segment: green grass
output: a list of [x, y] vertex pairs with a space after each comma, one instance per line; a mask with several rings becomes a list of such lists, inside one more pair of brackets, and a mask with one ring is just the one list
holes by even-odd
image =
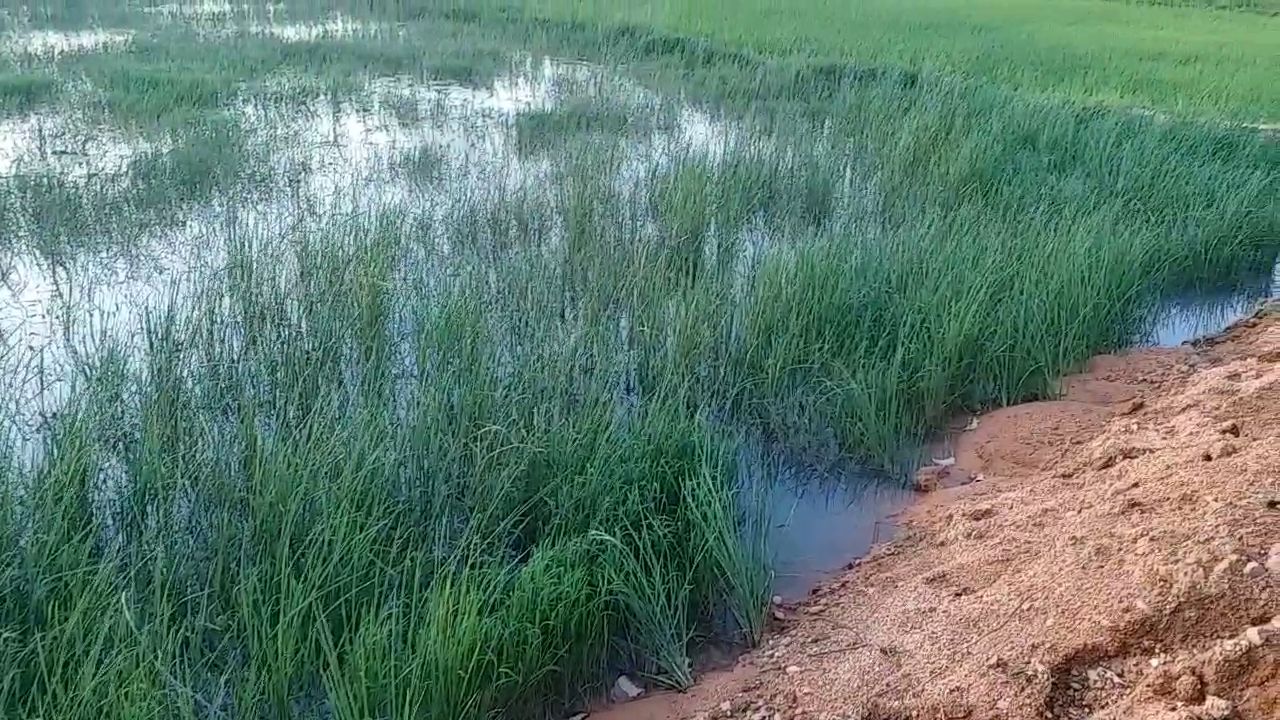
[[1269, 15], [1280, 13], [1280, 3], [1275, 0], [1111, 0], [1132, 4], [1141, 4], [1164, 7], [1191, 7], [1204, 8], [1223, 11], [1235, 11], [1260, 13]]
[[[0, 248], [10, 252], [29, 250], [49, 257], [65, 257], [79, 253], [110, 249], [127, 250], [145, 241], [149, 234], [171, 228], [183, 215], [216, 199], [240, 198], [245, 200], [285, 181], [267, 161], [272, 149], [246, 137], [246, 131], [236, 119], [220, 114], [205, 117], [187, 116], [179, 137], [162, 133], [148, 138], [159, 143], [136, 154], [121, 172], [86, 178], [50, 172], [19, 173], [6, 180], [0, 195]], [[88, 158], [107, 151], [91, 143], [84, 153]], [[75, 145], [74, 138], [64, 144]], [[93, 142], [92, 130], [87, 137]]]
[[[841, 2], [813, 0], [783, 7], [764, 2], [688, 4], [657, 0], [622, 5], [585, 0], [476, 0], [470, 3], [427, 0], [395, 4], [376, 12], [359, 3], [317, 3], [306, 1], [287, 3], [276, 22], [306, 22], [335, 8], [371, 23], [361, 34], [290, 43], [248, 31], [264, 17], [239, 12], [230, 19], [241, 31], [210, 55], [197, 45], [177, 41], [173, 25], [156, 25], [158, 15], [142, 17], [154, 31], [116, 54], [63, 56], [58, 63], [69, 75], [85, 71], [114, 98], [119, 112], [150, 117], [170, 105], [200, 109], [219, 103], [223, 96], [282, 71], [317, 89], [357, 85], [368, 75], [407, 73], [473, 83], [501, 66], [504, 49], [480, 32], [440, 33], [422, 19], [443, 8], [574, 22], [605, 29], [632, 26], [674, 36], [705, 37], [731, 48], [874, 68], [901, 68], [991, 82], [1017, 91], [1095, 104], [1253, 123], [1275, 122], [1280, 116], [1280, 96], [1271, 80], [1280, 55], [1271, 39], [1280, 31], [1280, 16], [1245, 12], [1218, 12], [1192, 3], [1176, 6], [1096, 0], [933, 0]], [[86, 9], [45, 2], [48, 22], [138, 23], [140, 16], [110, 2], [86, 17]], [[128, 105], [129, 97], [162, 104], [158, 107]], [[421, 53], [423, 29], [430, 34], [430, 53]], [[165, 90], [153, 93], [146, 88], [157, 81]], [[539, 32], [526, 22], [524, 32]]]
[[1274, 38], [1280, 34], [1280, 17], [1089, 0], [864, 0], [810, 0], [781, 4], [763, 0], [693, 3], [654, 0], [623, 4], [593, 0], [528, 0], [518, 10], [543, 17], [602, 25], [632, 24], [680, 35], [702, 36], [737, 47], [772, 53], [797, 53], [819, 59], [947, 73], [990, 82], [1031, 94], [1051, 95], [1089, 104], [1143, 108], [1251, 122], [1280, 120], [1280, 94], [1273, 80], [1280, 57]]
[[0, 74], [0, 111], [9, 112], [16, 111], [20, 112], [29, 111], [55, 94], [58, 84], [49, 74], [42, 72], [15, 72], [11, 71]]
[[[155, 144], [119, 175], [85, 180], [38, 172], [0, 181], [4, 252], [61, 268], [71, 318], [88, 325], [66, 398], [47, 430], [0, 443], [0, 717], [71, 718], [543, 718], [601, 696], [620, 669], [668, 687], [688, 687], [701, 641], [758, 642], [770, 591], [767, 494], [742, 473], [744, 437], [764, 437], [817, 462], [836, 456], [900, 470], [913, 464], [918, 444], [954, 413], [1054, 395], [1059, 378], [1095, 353], [1132, 344], [1164, 295], [1266, 265], [1280, 244], [1280, 149], [1256, 133], [1209, 121], [1164, 119], [1063, 100], [1055, 89], [913, 72], [844, 55], [779, 52], [731, 27], [719, 41], [663, 29], [397, 6], [395, 36], [286, 44], [236, 33], [214, 40], [148, 20], [128, 51], [58, 60], [52, 71], [13, 67], [14, 77], [58, 78], [28, 102], [48, 110], [68, 109]], [[444, 107], [393, 96], [382, 108], [362, 80], [383, 74], [484, 85], [526, 51], [594, 60], [630, 79], [641, 102], [591, 82], [562, 89], [561, 104], [517, 114], [489, 139], [482, 123], [462, 129], [508, 151], [494, 158], [455, 156], [427, 142], [371, 166], [331, 196], [307, 194], [310, 136], [288, 157], [288, 124], [353, 105], [402, 128], [449, 118]], [[100, 254], [163, 255], [188, 218], [201, 218], [187, 290], [113, 334], [98, 326], [76, 270]], [[684, 113], [735, 129], [694, 147], [671, 141]], [[28, 408], [1, 383], [0, 398], [20, 430]], [[23, 357], [25, 336], [2, 335], [0, 361]], [[342, 202], [374, 195], [382, 182], [398, 191], [374, 209]], [[47, 4], [47, 21], [68, 22], [80, 5]], [[239, 121], [242, 103], [280, 124]]]
[[553, 108], [532, 110], [519, 114], [514, 120], [517, 142], [523, 151], [529, 153], [555, 151], [569, 141], [608, 143], [626, 138], [630, 133], [650, 131], [662, 121], [646, 111], [635, 112], [623, 107], [609, 107], [596, 100], [567, 101]]

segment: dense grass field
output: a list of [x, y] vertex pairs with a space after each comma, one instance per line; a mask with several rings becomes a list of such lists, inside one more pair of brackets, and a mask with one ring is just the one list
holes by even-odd
[[[701, 646], [757, 642], [773, 589], [770, 535], [781, 520], [768, 499], [784, 465], [833, 469], [857, 462], [899, 483], [919, 460], [919, 445], [957, 413], [1054, 395], [1059, 378], [1094, 353], [1141, 342], [1166, 299], [1269, 271], [1280, 243], [1280, 148], [1264, 134], [1223, 120], [1275, 118], [1276, 98], [1261, 80], [1269, 18], [1260, 13], [1091, 2], [924, 3], [823, 3], [780, 17], [749, 1], [720, 23], [709, 6], [583, 3], [417, 3], [153, 4], [47, 0], [0, 13], [0, 407], [0, 718], [557, 718], [600, 697], [622, 671], [653, 686], [688, 687]], [[1137, 43], [1111, 45], [1104, 30], [1128, 23]]]
[[[675, 33], [710, 37], [733, 46], [808, 55], [821, 60], [897, 66], [988, 81], [1025, 93], [1051, 95], [1083, 103], [1200, 115], [1256, 123], [1280, 121], [1280, 91], [1276, 91], [1275, 68], [1280, 65], [1280, 14], [1206, 10], [1207, 2], [1165, 3], [1130, 3], [1107, 0], [804, 0], [782, 3], [765, 0], [740, 0], [691, 3], [674, 0], [644, 0], [622, 4], [605, 0], [533, 0], [521, 5], [531, 14], [590, 23], [631, 23]], [[1242, 9], [1280, 11], [1276, 4], [1242, 3]]]

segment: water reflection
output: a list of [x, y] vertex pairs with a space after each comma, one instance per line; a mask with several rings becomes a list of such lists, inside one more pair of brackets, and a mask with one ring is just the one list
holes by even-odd
[[164, 150], [155, 140], [127, 134], [120, 130], [91, 120], [83, 114], [67, 110], [37, 112], [0, 120], [0, 180], [17, 176], [50, 175], [59, 179], [81, 182], [104, 175], [123, 173], [131, 162], [147, 152]]
[[895, 528], [890, 516], [905, 506], [912, 494], [899, 478], [842, 460], [822, 463], [807, 462], [780, 447], [752, 444], [743, 448], [739, 456], [739, 470], [743, 475], [741, 483], [760, 494], [748, 496], [767, 507], [767, 543], [773, 562], [775, 593], [790, 601], [804, 597], [812, 587], [841, 570], [852, 560], [865, 554], [874, 544], [891, 539]]
[[[555, 190], [551, 174], [563, 160], [550, 151], [530, 154], [519, 148], [514, 123], [525, 112], [557, 109], [566, 97], [596, 97], [627, 114], [657, 115], [661, 98], [595, 66], [549, 60], [523, 62], [485, 87], [414, 83], [400, 77], [377, 80], [361, 95], [337, 102], [323, 97], [300, 105], [244, 101], [229, 109], [248, 147], [263, 149], [248, 157], [228, 157], [232, 149], [221, 136], [195, 163], [256, 163], [251, 172], [268, 178], [252, 196], [242, 196], [232, 188], [219, 188], [208, 201], [180, 209], [158, 225], [142, 224], [127, 211], [173, 194], [168, 175], [139, 173], [140, 165], [191, 148], [202, 140], [194, 136], [126, 134], [71, 110], [49, 110], [0, 120], [0, 193], [9, 221], [0, 231], [0, 331], [7, 396], [43, 415], [59, 396], [47, 390], [65, 382], [89, 346], [135, 347], [142, 318], [188, 293], [195, 278], [216, 276], [225, 264], [228, 246], [249, 237], [281, 244], [298, 232], [318, 232], [392, 211], [431, 234], [439, 252], [449, 251], [448, 219], [479, 214], [481, 208], [525, 195], [551, 205]], [[626, 150], [612, 182], [619, 190], [640, 192], [642, 182], [679, 155], [710, 156], [731, 132], [724, 120], [684, 107], [669, 125], [648, 126], [646, 135], [613, 139]], [[57, 195], [32, 199], [29, 193], [53, 192]], [[30, 427], [40, 419], [29, 415], [22, 423]]]
[[271, 23], [250, 25], [249, 30], [250, 34], [270, 37], [288, 43], [312, 42], [324, 39], [348, 38], [373, 34], [385, 28], [374, 23], [353, 19], [339, 13], [320, 22], [279, 24]]
[[1219, 332], [1234, 322], [1250, 314], [1261, 300], [1280, 296], [1280, 258], [1270, 272], [1245, 277], [1232, 285], [1197, 289], [1178, 293], [1164, 299], [1157, 311], [1153, 326], [1142, 344], [1158, 347], [1173, 347]]

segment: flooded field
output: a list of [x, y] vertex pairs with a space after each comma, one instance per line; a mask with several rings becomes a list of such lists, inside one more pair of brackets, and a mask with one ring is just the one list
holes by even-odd
[[[267, 282], [294, 282], [304, 260], [295, 257], [305, 234], [393, 219], [414, 233], [392, 270], [401, 293], [421, 292], [476, 263], [523, 262], [508, 250], [535, 251], [534, 265], [565, 250], [578, 200], [556, 185], [585, 163], [601, 172], [586, 200], [601, 202], [592, 212], [618, 212], [634, 243], [662, 243], [663, 196], [683, 174], [721, 172], [730, 161], [759, 163], [756, 191], [805, 180], [788, 176], [817, 149], [803, 151], [699, 108], [664, 98], [600, 66], [526, 57], [483, 87], [414, 83], [401, 78], [378, 78], [353, 97], [296, 103], [236, 103], [211, 135], [143, 137], [68, 110], [21, 114], [0, 121], [0, 163], [6, 248], [0, 332], [14, 343], [4, 357], [11, 421], [37, 457], [41, 433], [58, 414], [86, 359], [117, 352], [129, 364], [145, 359], [146, 325], [176, 307], [191, 307], [246, 249], [264, 256], [281, 272]], [[900, 482], [857, 470], [833, 474], [761, 461], [743, 483], [766, 486], [780, 592], [802, 595], [813, 581], [847, 562], [871, 543], [863, 531], [878, 524], [894, 505], [874, 497], [904, 497]], [[733, 236], [718, 238], [735, 256], [697, 247], [686, 261], [691, 272], [706, 259], [744, 273], [778, 230], [765, 209], [744, 204], [741, 217], [723, 218], [737, 227], [688, 228]], [[796, 204], [783, 212], [866, 217], [867, 192], [850, 159], [831, 166], [820, 208], [804, 207], [805, 198], [769, 198]], [[199, 197], [175, 199], [162, 186], [175, 182], [173, 161], [189, 152], [206, 153], [223, 167]], [[48, 32], [21, 38], [33, 52], [110, 51], [124, 34]], [[343, 25], [255, 27], [293, 42], [306, 26], [316, 35]], [[411, 327], [405, 324], [391, 354], [406, 359], [403, 373], [412, 373]], [[618, 336], [625, 343], [627, 316], [620, 314]]]
[[[85, 17], [62, 5], [0, 16], [0, 398], [5, 432], [0, 452], [0, 572], [11, 592], [0, 600], [0, 661], [31, 668], [0, 688], [0, 715], [123, 716], [154, 703], [185, 709], [174, 717], [533, 717], [597, 697], [621, 670], [659, 687], [688, 688], [697, 646], [757, 642], [771, 594], [796, 597], [886, 536], [922, 443], [955, 412], [1046, 396], [1058, 377], [1094, 352], [1145, 343], [1175, 344], [1223, 326], [1274, 287], [1276, 174], [1257, 138], [1234, 130], [1023, 102], [970, 85], [926, 85], [906, 74], [734, 54], [685, 39], [595, 31], [427, 5], [420, 13], [335, 13], [293, 4], [107, 5]], [[80, 658], [65, 673], [28, 662], [51, 653]], [[1114, 148], [1104, 161], [1079, 151], [1090, 142]]]

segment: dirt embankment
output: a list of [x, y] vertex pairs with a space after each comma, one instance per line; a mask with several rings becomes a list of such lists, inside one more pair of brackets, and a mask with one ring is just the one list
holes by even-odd
[[981, 481], [924, 495], [905, 515], [901, 534], [796, 607], [776, 610], [777, 623], [764, 644], [730, 671], [708, 677], [690, 694], [649, 697], [596, 716], [614, 720], [910, 718], [1161, 720], [1280, 719], [1280, 309], [1273, 308], [1198, 346], [1097, 357], [1084, 373], [1067, 379], [1063, 399], [997, 410], [954, 440], [957, 464], [947, 470], [952, 478], [981, 475]]

